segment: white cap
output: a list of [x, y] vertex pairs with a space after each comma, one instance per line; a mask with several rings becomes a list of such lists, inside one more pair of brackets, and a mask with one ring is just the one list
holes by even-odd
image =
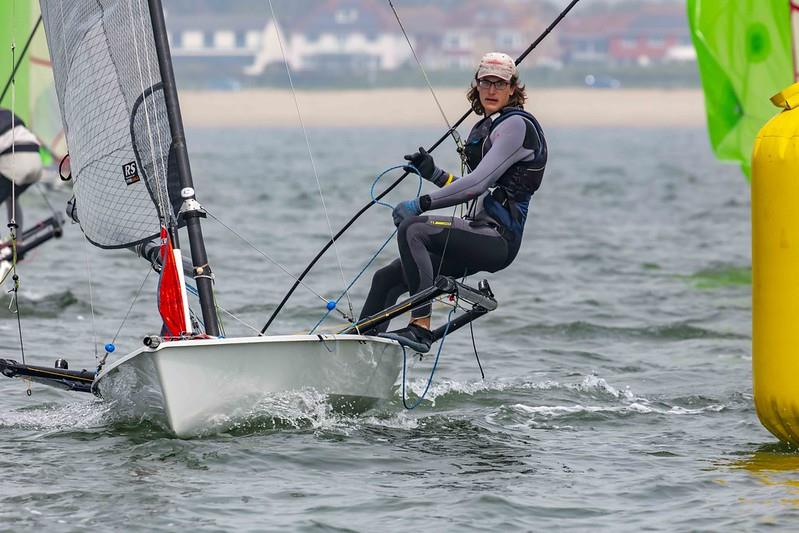
[[495, 76], [509, 82], [513, 76], [517, 75], [517, 69], [514, 61], [508, 54], [497, 52], [491, 52], [484, 55], [481, 60], [478, 68], [476, 77], [479, 79], [489, 76]]

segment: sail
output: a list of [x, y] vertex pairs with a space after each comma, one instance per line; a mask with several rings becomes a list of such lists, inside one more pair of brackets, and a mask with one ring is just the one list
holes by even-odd
[[[32, 28], [30, 21], [32, 8], [29, 2], [0, 1], [0, 92], [6, 87], [12, 73], [14, 64]], [[28, 120], [28, 102], [24, 95], [28, 93], [29, 82], [27, 61], [24, 61], [15, 76], [14, 100], [13, 104], [15, 113], [24, 120]], [[12, 105], [12, 90], [9, 86], [0, 102], [0, 106], [10, 109]], [[16, 49], [12, 57], [12, 44], [16, 44]]]
[[[28, 126], [37, 136], [41, 142], [58, 162], [67, 154], [67, 147], [60, 115], [52, 68], [44, 29], [41, 24], [34, 35], [27, 53], [29, 86], [27, 96], [28, 107], [29, 111], [27, 121]], [[34, 28], [40, 15], [38, 5], [34, 2], [29, 2], [31, 6], [31, 17], [29, 27]]]
[[147, 2], [143, 0], [73, 0], [67, 1], [41, 0], [41, 8], [64, 131], [69, 148], [78, 219], [85, 236], [95, 245], [104, 248], [128, 247], [158, 237], [162, 219], [167, 226], [173, 225], [180, 202], [179, 183], [171, 148], [172, 143]]
[[[0, 56], [0, 82], [4, 87], [12, 71], [11, 52], [12, 41], [16, 43], [15, 60], [21, 64], [15, 76], [16, 82], [14, 107], [17, 115], [21, 117], [46, 149], [42, 152], [46, 163], [50, 163], [53, 155], [58, 163], [68, 151], [63, 131], [44, 29], [39, 25], [35, 32], [26, 53], [22, 53], [27, 39], [37, 26], [40, 13], [38, 5], [34, 2], [0, 2], [0, 44], [3, 52]], [[0, 103], [1, 107], [12, 108], [10, 89]]]
[[746, 176], [750, 178], [752, 146], [758, 131], [776, 113], [769, 98], [793, 82], [794, 70], [791, 29], [791, 0], [688, 0], [687, 5], [689, 20], [705, 97], [708, 128], [712, 146], [719, 159], [739, 162]]

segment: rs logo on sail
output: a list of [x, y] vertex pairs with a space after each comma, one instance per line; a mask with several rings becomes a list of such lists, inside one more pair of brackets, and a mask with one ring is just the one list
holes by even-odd
[[135, 161], [128, 163], [123, 165], [123, 174], [126, 184], [129, 185], [139, 182], [140, 180], [136, 163]]

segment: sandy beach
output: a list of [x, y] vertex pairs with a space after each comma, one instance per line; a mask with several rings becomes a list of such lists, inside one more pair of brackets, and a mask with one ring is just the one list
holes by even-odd
[[[659, 89], [632, 89], [606, 90], [568, 88], [562, 89], [528, 90], [528, 107], [546, 127], [600, 126], [605, 127], [702, 127], [705, 123], [703, 95], [700, 89], [663, 90]], [[299, 91], [297, 95], [303, 121], [308, 126], [444, 126], [444, 119], [428, 89], [377, 89], [379, 90]], [[265, 89], [234, 92], [216, 91], [182, 91], [180, 96], [185, 124], [191, 127], [233, 126], [241, 127], [298, 125], [297, 111], [290, 91]], [[436, 89], [436, 95], [449, 121], [454, 123], [466, 110], [465, 89]]]

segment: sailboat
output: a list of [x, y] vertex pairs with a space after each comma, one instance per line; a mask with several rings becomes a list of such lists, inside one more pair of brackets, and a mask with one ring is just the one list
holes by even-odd
[[[42, 31], [38, 7], [33, 3], [2, 2], [0, 6], [0, 33], [4, 50], [11, 48], [11, 43], [26, 36], [16, 34], [14, 27], [33, 28], [24, 44], [20, 41], [20, 51], [14, 56], [0, 55], [0, 106], [9, 109], [13, 106], [15, 112], [40, 141], [43, 164], [48, 168], [42, 181], [53, 182], [50, 176], [56, 174], [55, 169], [66, 155], [66, 146], [60, 121], [45, 37]], [[0, 286], [9, 277], [13, 267], [13, 260], [22, 261], [28, 253], [51, 239], [62, 237], [65, 219], [63, 215], [55, 212], [30, 227], [23, 228], [17, 236], [16, 251], [12, 246], [11, 238], [0, 239]]]
[[[96, 370], [71, 370], [63, 359], [53, 367], [28, 365], [0, 358], [0, 372], [9, 377], [22, 378], [78, 392], [89, 392], [162, 421], [172, 433], [182, 438], [217, 430], [246, 413], [267, 394], [300, 389], [314, 389], [359, 411], [392, 396], [404, 359], [403, 349], [397, 342], [368, 334], [372, 328], [438, 296], [450, 294], [473, 308], [434, 332], [437, 339], [497, 307], [487, 283], [476, 290], [449, 278], [439, 277], [435, 286], [335, 334], [280, 335], [221, 338], [214, 295], [214, 278], [206, 252], [201, 225], [205, 212], [195, 193], [173, 72], [161, 0], [74, 0], [67, 2], [40, 0], [75, 185], [74, 216], [88, 241], [103, 249], [129, 248], [157, 241], [160, 272], [158, 306], [164, 325], [159, 335], [145, 335], [142, 347], [106, 365], [104, 358]], [[193, 276], [200, 299], [201, 322], [188, 307], [179, 234], [183, 228], [188, 235]]]
[[53, 238], [60, 238], [63, 233], [64, 217], [58, 214], [53, 215], [39, 222], [33, 226], [25, 229], [17, 236], [19, 243], [15, 250], [10, 238], [0, 242], [0, 286], [6, 280], [13, 270], [14, 255], [16, 254], [16, 261], [22, 261], [28, 253]]

